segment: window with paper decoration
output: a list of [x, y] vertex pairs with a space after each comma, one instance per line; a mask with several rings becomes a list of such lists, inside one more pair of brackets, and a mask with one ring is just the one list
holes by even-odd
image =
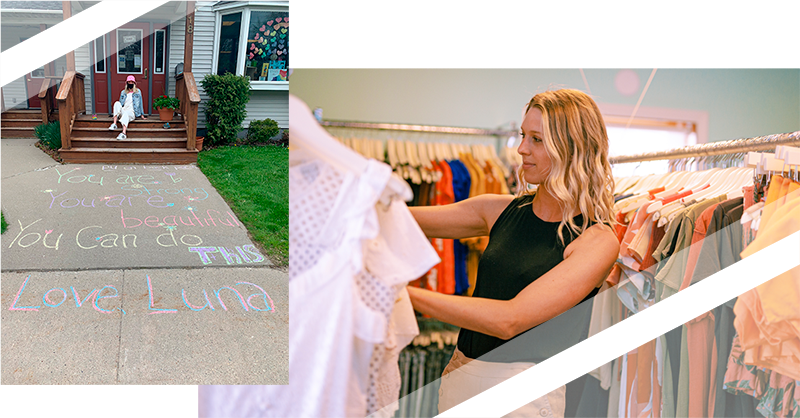
[[247, 44], [245, 51], [246, 57], [245, 75], [249, 77], [251, 81], [288, 81], [289, 53], [289, 14], [285, 12], [259, 11], [250, 11]]

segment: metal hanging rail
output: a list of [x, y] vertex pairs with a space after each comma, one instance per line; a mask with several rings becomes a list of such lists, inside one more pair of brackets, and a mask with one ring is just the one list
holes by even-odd
[[609, 161], [613, 164], [660, 160], [667, 160], [688, 158], [693, 157], [708, 156], [770, 150], [779, 145], [800, 145], [800, 131], [790, 133], [778, 134], [749, 138], [707, 143], [664, 151], [654, 152], [632, 155], [610, 157]]
[[420, 125], [394, 124], [386, 123], [370, 123], [354, 122], [332, 121], [322, 121], [321, 125], [327, 127], [357, 128], [368, 129], [432, 133], [490, 136], [499, 136], [503, 137], [516, 136], [517, 131], [492, 130], [473, 128]]

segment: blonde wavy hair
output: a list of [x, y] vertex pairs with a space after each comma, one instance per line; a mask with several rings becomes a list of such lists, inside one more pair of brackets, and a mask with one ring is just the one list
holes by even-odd
[[[608, 138], [604, 122], [598, 107], [591, 97], [579, 90], [563, 89], [536, 94], [527, 105], [526, 113], [535, 107], [542, 112], [543, 138], [545, 148], [550, 158], [551, 170], [544, 182], [545, 187], [558, 200], [562, 213], [562, 220], [558, 229], [558, 237], [563, 245], [563, 227], [567, 227], [576, 234], [584, 232], [590, 222], [603, 223], [613, 226], [615, 222], [613, 207], [614, 180], [608, 157]], [[528, 190], [528, 183], [523, 179], [521, 166], [517, 173], [519, 186], [518, 196], [535, 193]], [[572, 214], [577, 211], [582, 214], [584, 221], [581, 227], [575, 224]]]

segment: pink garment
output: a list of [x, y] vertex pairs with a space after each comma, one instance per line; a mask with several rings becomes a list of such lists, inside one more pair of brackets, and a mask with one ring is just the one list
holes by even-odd
[[[629, 251], [629, 246], [644, 223], [648, 215], [646, 209], [654, 202], [648, 202], [639, 208], [630, 224], [620, 245], [620, 257], [631, 257], [631, 253]], [[630, 267], [636, 270], [640, 268], [640, 263], [632, 259]]]
[[687, 331], [687, 340], [689, 359], [689, 417], [712, 417], [714, 405], [713, 388], [715, 388], [715, 374], [717, 363], [717, 351], [714, 331], [715, 325], [714, 312], [710, 311], [686, 323]]

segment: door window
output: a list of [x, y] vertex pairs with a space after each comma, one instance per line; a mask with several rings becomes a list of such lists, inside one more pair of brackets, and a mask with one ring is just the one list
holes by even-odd
[[143, 66], [142, 45], [142, 35], [143, 31], [140, 29], [117, 29], [117, 73], [122, 74], [141, 74]]

